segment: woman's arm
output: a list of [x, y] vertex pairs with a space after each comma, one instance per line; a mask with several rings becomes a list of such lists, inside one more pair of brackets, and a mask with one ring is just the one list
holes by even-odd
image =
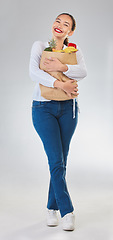
[[87, 76], [87, 71], [83, 55], [81, 50], [79, 48], [78, 51], [76, 53], [77, 60], [77, 64], [75, 65], [70, 65], [66, 64], [66, 65], [68, 68], [68, 70], [63, 72], [66, 76], [72, 79], [76, 79], [78, 81], [82, 79]]
[[35, 41], [33, 45], [31, 51], [30, 61], [29, 66], [29, 74], [32, 80], [41, 84], [48, 87], [54, 87], [54, 83], [56, 80], [56, 79], [46, 72], [45, 72], [39, 68], [40, 61], [42, 53], [43, 49], [44, 51], [45, 46], [42, 42], [38, 41]]
[[54, 86], [55, 88], [59, 88], [66, 92], [67, 94], [70, 98], [71, 99], [72, 99], [72, 95], [70, 94], [75, 94], [73, 95], [78, 96], [79, 95], [78, 90], [78, 85], [76, 80], [71, 80], [71, 79], [68, 81], [64, 82], [57, 80], [54, 82]]
[[83, 55], [80, 49], [76, 52], [77, 60], [77, 64], [75, 65], [62, 64], [58, 59], [54, 57], [50, 58], [49, 59], [45, 58], [44, 63], [45, 66], [49, 72], [55, 71], [59, 71], [64, 73], [68, 78], [77, 80], [78, 81], [82, 79], [87, 76], [87, 72], [85, 64]]

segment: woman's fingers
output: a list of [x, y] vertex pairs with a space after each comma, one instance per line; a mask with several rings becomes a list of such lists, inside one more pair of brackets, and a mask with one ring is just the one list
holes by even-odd
[[48, 60], [46, 60], [42, 63], [45, 65], [50, 63], [50, 61]]
[[78, 88], [74, 88], [74, 90], [70, 93], [77, 95], [79, 95], [78, 90]]
[[74, 85], [74, 87], [78, 87], [78, 84], [76, 80], [70, 80], [68, 81]]
[[80, 95], [78, 94], [80, 93], [74, 92], [70, 93], [76, 96]]
[[55, 61], [55, 58], [50, 58], [52, 57], [48, 58], [45, 58], [43, 63], [45, 64], [45, 63], [49, 64], [51, 61]]
[[68, 97], [71, 99], [72, 99], [72, 95], [69, 93], [67, 93]]

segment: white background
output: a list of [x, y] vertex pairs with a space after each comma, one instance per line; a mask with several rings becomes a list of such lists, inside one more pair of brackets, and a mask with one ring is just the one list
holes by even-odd
[[[1, 27], [0, 48], [0, 103], [1, 107], [0, 124], [0, 197], [0, 219], [2, 228], [0, 231], [1, 237], [5, 239], [37, 239], [66, 239], [71, 238], [79, 240], [85, 239], [96, 240], [104, 239], [111, 240], [113, 236], [111, 228], [113, 217], [113, 193], [112, 189], [113, 185], [113, 153], [112, 149], [113, 119], [113, 97], [112, 93], [113, 89], [113, 16], [112, 12], [113, 6], [112, 0], [105, 1], [99, 0], [94, 1], [90, 0], [68, 1], [56, 1], [16, 0], [1, 0], [0, 5], [0, 23]], [[63, 12], [67, 12], [71, 14], [75, 17], [77, 23], [77, 27], [74, 35], [70, 38], [70, 42], [74, 42], [80, 46], [84, 56], [87, 68], [88, 74], [86, 78], [79, 82], [79, 98], [80, 112], [78, 125], [72, 140], [68, 160], [68, 168], [67, 173], [68, 183], [72, 198], [76, 211], [76, 230], [72, 233], [68, 234], [62, 231], [61, 225], [57, 228], [51, 229], [46, 227], [45, 219], [49, 174], [47, 160], [42, 144], [32, 125], [31, 110], [32, 96], [34, 85], [29, 76], [29, 63], [30, 53], [33, 42], [37, 40], [48, 41], [51, 37], [51, 27], [56, 16]]]

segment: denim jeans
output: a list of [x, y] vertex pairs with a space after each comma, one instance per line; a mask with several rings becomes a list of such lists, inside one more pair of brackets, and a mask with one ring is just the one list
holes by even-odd
[[72, 212], [74, 209], [67, 187], [66, 180], [66, 174], [67, 158], [69, 150], [69, 147], [71, 139], [76, 127], [78, 119], [78, 109], [76, 99], [75, 102], [75, 118], [73, 118], [73, 100], [60, 101], [56, 101], [50, 100], [52, 101], [33, 101], [32, 106], [32, 119], [34, 127], [36, 131], [41, 139], [43, 143], [44, 148], [47, 155], [50, 173], [50, 183], [49, 188], [47, 208], [50, 209], [59, 210], [62, 217], [68, 213]]

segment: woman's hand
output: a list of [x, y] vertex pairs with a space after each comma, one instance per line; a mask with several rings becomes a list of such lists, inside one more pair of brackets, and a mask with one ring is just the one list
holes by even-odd
[[58, 80], [57, 79], [54, 83], [54, 87], [59, 88], [60, 88], [66, 92], [70, 99], [72, 99], [72, 95], [70, 94], [75, 94], [73, 95], [78, 96], [79, 95], [78, 90], [78, 85], [76, 80], [71, 80], [64, 82], [62, 82]]
[[70, 81], [63, 82], [63, 88], [62, 89], [66, 92], [69, 97], [73, 97], [70, 95], [73, 94], [77, 96], [78, 95], [77, 91], [78, 93], [78, 87], [77, 89], [78, 86], [77, 81], [73, 80], [68, 80]]
[[66, 72], [68, 69], [67, 65], [61, 63], [57, 58], [51, 57], [49, 58], [45, 58], [44, 62], [43, 63], [45, 66], [47, 71], [52, 72], [57, 71]]

